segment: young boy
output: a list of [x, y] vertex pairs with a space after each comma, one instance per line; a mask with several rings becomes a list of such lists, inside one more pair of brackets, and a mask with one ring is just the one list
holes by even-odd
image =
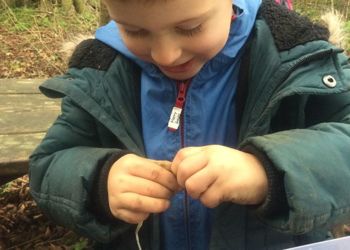
[[58, 223], [103, 243], [103, 248], [120, 249], [279, 249], [326, 239], [331, 226], [350, 216], [350, 198], [346, 188], [350, 175], [350, 92], [350, 74], [347, 59], [341, 51], [327, 42], [329, 32], [324, 28], [314, 24], [270, 0], [221, 0], [153, 0], [107, 0], [106, 4], [113, 21], [96, 32], [96, 39], [83, 42], [72, 56], [67, 74], [47, 81], [40, 88], [49, 97], [62, 97], [62, 112], [32, 156], [30, 163], [31, 193], [43, 211]]

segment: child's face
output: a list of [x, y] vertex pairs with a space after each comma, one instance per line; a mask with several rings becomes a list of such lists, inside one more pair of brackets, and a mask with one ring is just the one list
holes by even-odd
[[154, 64], [166, 75], [171, 78], [178, 80], [189, 79], [199, 72], [205, 63], [216, 55], [224, 46], [228, 37], [232, 13], [232, 0], [156, 0], [152, 3], [144, 3], [139, 0], [106, 0], [107, 7], [109, 11], [111, 18], [117, 22], [121, 33], [122, 38], [128, 49], [141, 59]]

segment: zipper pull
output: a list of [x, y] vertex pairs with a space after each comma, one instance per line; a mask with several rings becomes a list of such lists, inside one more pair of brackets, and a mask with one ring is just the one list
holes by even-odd
[[169, 121], [168, 122], [168, 129], [171, 131], [176, 131], [178, 128], [180, 124], [182, 110], [185, 102], [187, 89], [189, 84], [188, 83], [187, 85], [188, 81], [186, 81], [178, 84], [178, 94], [176, 100], [175, 105], [172, 110]]

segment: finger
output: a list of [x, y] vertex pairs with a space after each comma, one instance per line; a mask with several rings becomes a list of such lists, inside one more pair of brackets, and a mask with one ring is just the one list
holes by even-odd
[[202, 147], [185, 147], [187, 148], [180, 149], [176, 154], [172, 162], [171, 169], [172, 172], [177, 176], [178, 167], [183, 160], [192, 155], [202, 151], [203, 150]]
[[[155, 163], [167, 170], [171, 172], [174, 176], [176, 179], [176, 177], [171, 170], [171, 166], [172, 162], [165, 160], [151, 160]], [[173, 189], [174, 192], [178, 192], [182, 190], [182, 189], [178, 184], [177, 187], [174, 191]]]
[[113, 216], [114, 216], [119, 219], [131, 224], [137, 224], [141, 222], [142, 222], [148, 218], [150, 214], [149, 213], [137, 212], [125, 209], [117, 209], [116, 211], [112, 211]]
[[203, 193], [208, 190], [209, 187], [213, 185], [215, 182], [217, 178], [217, 176], [213, 174], [211, 169], [209, 168], [203, 168], [203, 169], [197, 172], [186, 180], [185, 185], [186, 190], [189, 195], [194, 199], [198, 199], [202, 194]]
[[177, 176], [176, 174], [178, 184], [183, 187], [185, 186], [185, 182], [192, 176], [202, 169], [206, 167], [208, 163], [208, 159], [204, 152], [199, 151], [201, 152], [198, 152], [188, 156], [179, 163], [177, 169]]
[[147, 196], [154, 198], [170, 199], [170, 198], [174, 193], [173, 191], [156, 182], [146, 179], [134, 176], [131, 178], [125, 178], [125, 180], [120, 183], [118, 187], [120, 193], [136, 193], [140, 195]]
[[118, 199], [115, 203], [118, 208], [121, 208], [134, 211], [136, 212], [153, 213], [159, 213], [163, 212], [170, 206], [170, 202], [168, 199], [154, 198], [137, 194], [135, 193], [124, 193], [120, 195], [119, 194]]
[[211, 186], [208, 187], [206, 191], [202, 193], [199, 197], [199, 199], [203, 205], [204, 205], [209, 208], [214, 208], [224, 201], [222, 194], [220, 194], [220, 188], [219, 184], [216, 183], [218, 182], [214, 182]]
[[165, 169], [169, 171], [171, 171], [171, 162], [166, 160], [150, 160], [153, 162], [157, 164]]
[[130, 167], [129, 173], [134, 176], [135, 176], [153, 181], [175, 192], [177, 189], [178, 191], [178, 185], [175, 177], [172, 172], [169, 171], [164, 168], [153, 162], [149, 161], [149, 164], [145, 165], [142, 165], [136, 164]]

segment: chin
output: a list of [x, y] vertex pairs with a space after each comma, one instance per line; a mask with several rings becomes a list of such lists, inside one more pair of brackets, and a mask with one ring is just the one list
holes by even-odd
[[189, 72], [174, 73], [170, 72], [163, 71], [161, 72], [169, 78], [180, 81], [183, 80], [187, 80], [192, 78], [196, 76], [202, 67], [198, 67], [197, 69], [194, 69]]

